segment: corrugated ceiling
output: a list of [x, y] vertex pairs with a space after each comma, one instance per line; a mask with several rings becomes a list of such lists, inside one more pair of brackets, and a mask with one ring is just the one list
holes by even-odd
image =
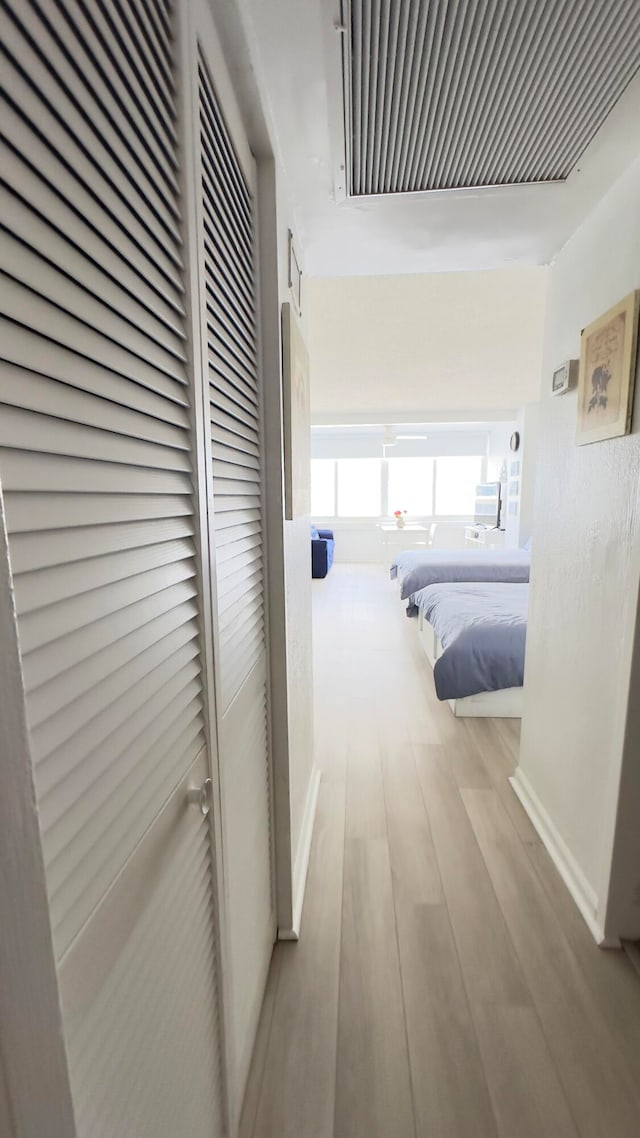
[[351, 72], [345, 77], [351, 195], [360, 195], [560, 181], [565, 180], [640, 66], [640, 0], [344, 0], [349, 49], [344, 55]]

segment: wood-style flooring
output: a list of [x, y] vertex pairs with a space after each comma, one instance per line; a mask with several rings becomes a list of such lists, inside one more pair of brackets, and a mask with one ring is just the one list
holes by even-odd
[[517, 721], [456, 719], [434, 696], [432, 676], [396, 588], [379, 567], [335, 565], [327, 580], [314, 582], [315, 717], [317, 753], [322, 779], [300, 942], [276, 945], [242, 1118], [241, 1138], [638, 1138], [640, 1134], [640, 980], [623, 952], [598, 950], [507, 780], [517, 761]]

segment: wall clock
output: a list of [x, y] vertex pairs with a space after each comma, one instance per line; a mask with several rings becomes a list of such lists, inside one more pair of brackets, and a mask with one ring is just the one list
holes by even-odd
[[512, 452], [516, 452], [519, 450], [520, 442], [520, 434], [518, 431], [514, 431], [510, 439], [510, 448]]

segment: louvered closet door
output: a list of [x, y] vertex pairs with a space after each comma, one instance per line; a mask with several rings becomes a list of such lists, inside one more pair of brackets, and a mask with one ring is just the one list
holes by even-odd
[[191, 403], [184, 329], [171, 6], [166, 0], [18, 0], [3, 13], [2, 74], [7, 93], [2, 112], [1, 176], [0, 473], [6, 502], [27, 707], [73, 1095], [80, 1138], [214, 1138], [222, 1129], [216, 926], [209, 820], [186, 802], [187, 789], [207, 777], [195, 535]]
[[228, 930], [231, 967], [232, 1016], [235, 1041], [236, 1090], [240, 1095], [250, 1058], [275, 932], [272, 881], [265, 613], [261, 403], [257, 340], [254, 165], [232, 99], [220, 93], [223, 68], [213, 31], [205, 13], [199, 17], [197, 42], [200, 133], [200, 227], [203, 280], [202, 315], [211, 435], [210, 464], [214, 577], [214, 641]]

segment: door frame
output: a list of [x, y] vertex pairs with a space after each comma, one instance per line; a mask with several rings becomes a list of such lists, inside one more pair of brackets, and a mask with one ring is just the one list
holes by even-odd
[[[216, 872], [222, 1039], [227, 1129], [232, 1136], [237, 1132], [242, 1104], [234, 1094], [235, 1074], [240, 1057], [231, 1014], [234, 964], [230, 950], [229, 907], [223, 833], [224, 769], [220, 754], [217, 711], [221, 699], [215, 659], [215, 629], [217, 625], [215, 524], [214, 520], [210, 436], [208, 360], [203, 324], [206, 302], [204, 291], [204, 254], [199, 237], [202, 225], [202, 204], [199, 186], [199, 86], [197, 64], [198, 41], [203, 41], [221, 109], [254, 200], [254, 251], [256, 267], [256, 315], [257, 365], [261, 382], [260, 429], [264, 453], [265, 445], [263, 352], [262, 347], [263, 325], [260, 244], [260, 193], [258, 166], [251, 151], [244, 122], [211, 8], [207, 0], [177, 0], [176, 13], [178, 46], [180, 179], [183, 193], [184, 278], [188, 297], [187, 323], [190, 346], [190, 375], [194, 400], [192, 415], [196, 459], [197, 543], [199, 551], [202, 627], [202, 654], [206, 700], [205, 713], [214, 796], [212, 815], [212, 840]], [[264, 597], [265, 601], [265, 650], [271, 815], [275, 843], [270, 658], [267, 488], [265, 481], [266, 460], [262, 468]], [[271, 885], [271, 901], [274, 943], [276, 938], [275, 891], [275, 865]]]
[[205, 725], [211, 777], [213, 785], [210, 834], [215, 882], [217, 951], [219, 964], [218, 990], [220, 999], [219, 1018], [221, 1038], [224, 1133], [235, 1134], [239, 1107], [233, 1102], [231, 1073], [235, 1062], [235, 1045], [231, 1015], [231, 968], [224, 866], [221, 773], [219, 751], [213, 633], [215, 582], [215, 565], [209, 521], [211, 493], [211, 476], [209, 456], [209, 426], [203, 395], [204, 356], [201, 332], [202, 278], [203, 267], [198, 243], [199, 205], [198, 93], [196, 15], [190, 0], [178, 0], [175, 7], [178, 126], [179, 164], [178, 173], [182, 194], [182, 227], [184, 246], [183, 278], [187, 294], [186, 321], [190, 351], [188, 369], [193, 402], [189, 412], [192, 418], [196, 516], [195, 538], [199, 571], [199, 598]]

